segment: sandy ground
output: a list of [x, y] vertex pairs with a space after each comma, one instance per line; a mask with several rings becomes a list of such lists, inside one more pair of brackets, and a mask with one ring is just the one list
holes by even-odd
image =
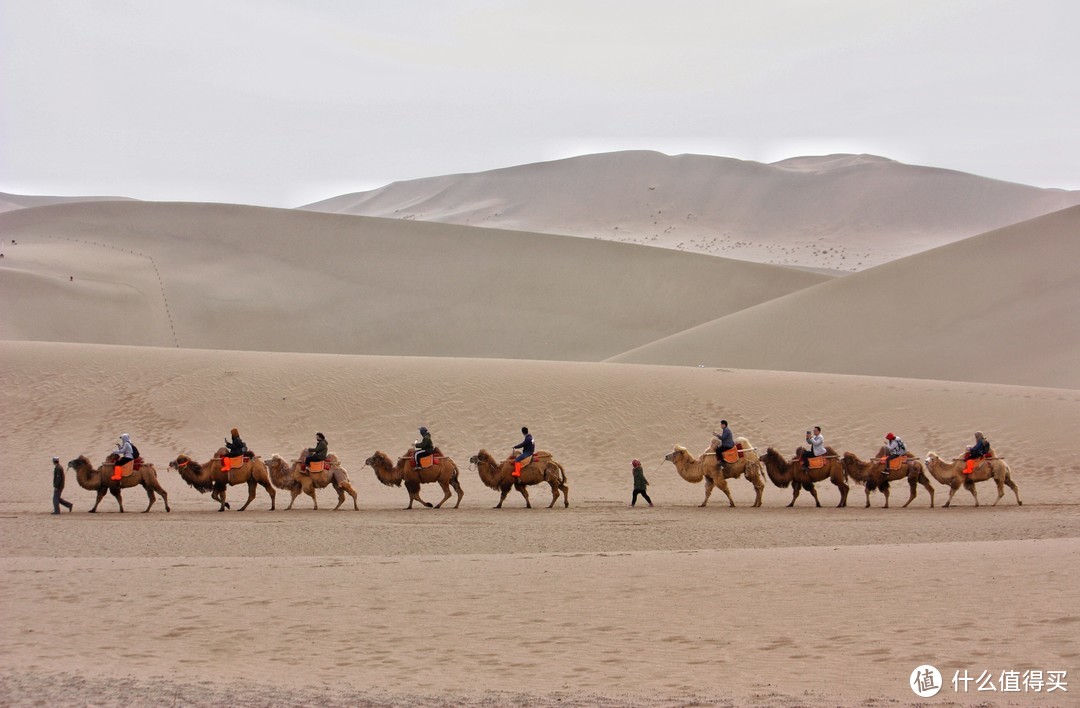
[[[766, 705], [925, 705], [907, 685], [919, 664], [935, 664], [949, 682], [955, 671], [1079, 671], [1080, 466], [1069, 447], [1080, 398], [1074, 390], [844, 376], [608, 364], [247, 353], [1, 342], [0, 467], [7, 485], [0, 507], [0, 703], [19, 705]], [[808, 424], [821, 423], [831, 444], [864, 455], [875, 449], [883, 430], [895, 429], [916, 452], [959, 450], [976, 427], [985, 430], [1013, 467], [1023, 506], [1009, 494], [994, 508], [992, 487], [980, 486], [980, 508], [961, 490], [952, 509], [930, 508], [925, 490], [904, 510], [905, 490], [895, 490], [888, 511], [855, 488], [845, 509], [831, 483], [819, 484], [822, 509], [770, 485], [758, 510], [749, 483], [733, 480], [734, 509], [717, 496], [702, 510], [703, 487], [684, 482], [662, 458], [675, 442], [702, 449], [721, 416], [761, 447], [794, 448]], [[262, 490], [248, 512], [224, 512], [168, 472], [161, 474], [173, 511], [119, 514], [110, 498], [96, 515], [85, 514], [94, 496], [69, 480], [67, 495], [77, 512], [50, 516], [50, 454], [98, 458], [123, 428], [160, 471], [181, 450], [206, 458], [232, 424], [259, 451], [296, 451], [323, 429], [360, 493], [360, 511], [329, 511], [331, 493], [323, 490], [319, 512], [302, 498], [292, 511], [272, 510]], [[568, 469], [571, 506], [546, 509], [547, 491], [531, 493], [540, 508], [526, 510], [515, 495], [501, 511], [466, 462], [474, 448], [514, 445], [525, 422]], [[362, 459], [376, 449], [403, 450], [422, 423], [460, 464], [465, 497], [459, 509], [403, 511], [405, 492], [378, 484]], [[1075, 705], [1069, 693], [959, 694], [948, 685], [932, 704]], [[656, 508], [629, 508], [631, 456], [642, 458]], [[136, 488], [125, 492], [127, 511], [142, 511], [146, 496]]]

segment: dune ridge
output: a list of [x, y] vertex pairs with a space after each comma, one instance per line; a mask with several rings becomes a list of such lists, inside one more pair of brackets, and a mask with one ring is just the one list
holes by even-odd
[[310, 210], [592, 237], [706, 253], [757, 262], [856, 271], [1080, 203], [1080, 192], [1035, 188], [942, 169], [909, 165], [871, 155], [839, 155], [799, 157], [769, 164], [703, 155], [670, 156], [651, 151], [628, 151], [581, 156], [476, 173], [433, 177], [397, 182], [375, 190], [338, 196], [301, 207]]
[[1074, 207], [825, 283], [741, 311], [611, 358], [614, 362], [721, 366], [1007, 383], [1080, 389], [1080, 322], [1071, 314], [1080, 303], [1080, 284], [1073, 267], [1080, 255], [1080, 207]]

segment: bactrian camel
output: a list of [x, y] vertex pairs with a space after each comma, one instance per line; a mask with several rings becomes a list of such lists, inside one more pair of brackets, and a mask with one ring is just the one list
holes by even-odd
[[543, 483], [549, 483], [552, 493], [552, 499], [547, 508], [552, 508], [562, 492], [564, 503], [564, 508], [569, 506], [567, 479], [563, 468], [547, 451], [536, 451], [528, 465], [521, 467], [521, 477], [513, 477], [515, 463], [514, 456], [500, 462], [482, 448], [478, 453], [470, 458], [470, 466], [475, 465], [482, 481], [487, 487], [500, 490], [500, 499], [495, 508], [501, 508], [505, 499], [512, 488], [517, 490], [525, 498], [526, 508], [531, 508], [527, 486]]
[[404, 486], [409, 495], [409, 503], [406, 509], [411, 509], [414, 501], [430, 508], [432, 504], [421, 499], [420, 494], [421, 484], [438, 483], [444, 492], [444, 498], [433, 508], [440, 508], [451, 496], [450, 488], [453, 487], [457, 495], [457, 501], [453, 508], [459, 508], [463, 493], [459, 480], [458, 468], [452, 459], [443, 456], [439, 448], [435, 448], [434, 455], [437, 462], [426, 468], [416, 468], [413, 463], [415, 449], [411, 448], [394, 463], [386, 453], [378, 451], [365, 460], [365, 466], [371, 466], [378, 480], [383, 484], [389, 486]]
[[[736, 446], [743, 450], [743, 455], [734, 463], [725, 462], [717, 452], [718, 440], [714, 438], [709, 449], [722, 470], [725, 479], [732, 479], [744, 476], [754, 486], [756, 496], [753, 507], [761, 507], [763, 492], [765, 487], [764, 472], [757, 453], [748, 439], [744, 437], [739, 437], [735, 439]], [[706, 502], [710, 490], [706, 484]]]
[[665, 455], [665, 460], [673, 463], [680, 476], [688, 482], [695, 483], [705, 480], [705, 499], [698, 507], [705, 507], [714, 487], [723, 492], [729, 500], [729, 505], [734, 508], [735, 504], [730, 493], [725, 475], [718, 468], [713, 454], [705, 453], [698, 457], [693, 456], [686, 448], [680, 445], [675, 445], [673, 451]]
[[322, 471], [302, 473], [303, 461], [309, 453], [306, 448], [300, 452], [299, 458], [290, 463], [275, 453], [266, 465], [272, 482], [277, 488], [289, 491], [292, 497], [286, 510], [290, 510], [297, 497], [303, 492], [313, 499], [313, 509], [318, 510], [316, 490], [331, 485], [337, 493], [338, 502], [334, 509], [339, 509], [344, 502], [346, 492], [350, 495], [354, 504], [354, 509], [359, 510], [356, 491], [351, 484], [346, 470], [341, 466], [334, 452], [327, 455]]
[[902, 507], [906, 507], [917, 497], [917, 484], [923, 484], [930, 496], [930, 506], [934, 508], [934, 497], [935, 491], [928, 478], [923, 463], [911, 453], [907, 453], [901, 460], [899, 468], [886, 471], [881, 461], [887, 454], [883, 447], [877, 455], [867, 461], [860, 460], [854, 453], [846, 452], [842, 455], [841, 462], [846, 475], [857, 482], [864, 485], [866, 496], [866, 508], [871, 507], [870, 498], [871, 491], [879, 490], [883, 493], [885, 500], [883, 508], [889, 508], [890, 482], [907, 479], [910, 489], [910, 497]]
[[948, 508], [957, 490], [963, 486], [971, 493], [975, 501], [975, 507], [979, 506], [975, 483], [992, 479], [996, 482], [998, 494], [993, 504], [995, 507], [1004, 495], [1004, 487], [1008, 486], [1014, 493], [1018, 505], [1022, 505], [1017, 486], [1011, 479], [1011, 470], [1004, 460], [993, 456], [977, 461], [972, 474], [963, 474], [967, 461], [961, 460], [946, 462], [934, 452], [929, 452], [925, 462], [927, 469], [936, 480], [950, 488], [949, 497], [943, 507]]
[[68, 462], [67, 467], [74, 470], [78, 484], [83, 488], [97, 493], [96, 501], [89, 513], [94, 513], [106, 493], [111, 493], [117, 500], [120, 513], [124, 512], [121, 489], [140, 485], [146, 490], [149, 501], [144, 513], [149, 511], [156, 501], [155, 492], [161, 495], [167, 512], [170, 511], [166, 492], [159, 483], [154, 465], [143, 462], [139, 470], [135, 470], [119, 481], [112, 480], [116, 455], [112, 453], [101, 467], [95, 469], [84, 455]]
[[227, 486], [246, 484], [248, 488], [248, 499], [238, 511], [244, 511], [255, 498], [257, 486], [261, 485], [271, 498], [271, 510], [275, 509], [276, 491], [272, 484], [267, 467], [261, 458], [257, 456], [246, 458], [241, 466], [235, 467], [226, 472], [223, 468], [222, 457], [227, 452], [223, 447], [209, 462], [202, 464], [198, 463], [188, 455], [181, 454], [169, 463], [169, 468], [176, 470], [184, 481], [201, 493], [211, 492], [211, 498], [219, 503], [219, 513], [231, 507], [226, 500]]
[[767, 473], [774, 485], [780, 488], [793, 487], [792, 501], [786, 506], [793, 507], [802, 489], [811, 493], [817, 507], [821, 507], [814, 483], [828, 479], [840, 490], [841, 499], [837, 507], [845, 507], [850, 488], [846, 481], [844, 470], [834, 450], [830, 447], [826, 447], [825, 464], [820, 468], [804, 469], [801, 458], [803, 447], [797, 448], [794, 461], [786, 459], [771, 446], [761, 458]]

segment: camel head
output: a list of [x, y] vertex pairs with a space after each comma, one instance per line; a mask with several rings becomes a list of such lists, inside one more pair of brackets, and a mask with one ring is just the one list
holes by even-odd
[[81, 455], [73, 460], [70, 460], [67, 464], [67, 468], [72, 469], [76, 469], [81, 466], [88, 468], [92, 468], [93, 466], [85, 455]]
[[169, 468], [178, 471], [192, 462], [191, 458], [183, 454], [179, 454], [175, 460], [169, 462]]
[[497, 467], [498, 464], [490, 453], [487, 452], [486, 449], [481, 449], [477, 454], [470, 457], [470, 465], [474, 465], [483, 464]]
[[664, 459], [665, 461], [674, 463], [678, 460], [688, 457], [692, 457], [687, 448], [680, 445], [675, 445], [672, 451], [666, 455]]
[[937, 462], [941, 462], [939, 455], [933, 451], [927, 452], [927, 456], [924, 461], [925, 466], [928, 467], [931, 465], [932, 461]]

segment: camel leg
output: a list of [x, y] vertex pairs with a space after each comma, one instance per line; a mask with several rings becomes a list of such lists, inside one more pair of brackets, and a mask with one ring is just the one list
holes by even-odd
[[257, 483], [254, 478], [249, 478], [247, 483], [249, 495], [247, 500], [238, 511], [244, 511], [254, 499], [256, 494]]
[[502, 508], [503, 503], [509, 492], [512, 487], [502, 488], [500, 498], [498, 504], [493, 508], [498, 509]]
[[996, 481], [997, 485], [998, 493], [997, 497], [992, 505], [993, 506], [997, 506], [998, 503], [1004, 495], [1004, 481]]
[[152, 488], [148, 485], [144, 487], [148, 497], [148, 505], [143, 513], [149, 512], [151, 508], [154, 504], [156, 500], [155, 494]]
[[356, 491], [350, 483], [346, 482], [342, 484], [342, 488], [350, 495], [354, 504], [354, 510], [359, 510], [358, 503], [358, 495]]
[[792, 485], [793, 489], [792, 500], [787, 506], [789, 508], [793, 507], [801, 491], [801, 484], [797, 482], [793, 482]]
[[553, 508], [559, 496], [558, 482], [549, 482], [551, 487], [552, 495], [552, 500], [547, 508]]
[[973, 482], [969, 482], [964, 485], [969, 491], [972, 495], [975, 501], [975, 506], [978, 507], [979, 503], [977, 496], [976, 486]]
[[103, 498], [108, 492], [108, 488], [99, 488], [97, 491], [97, 497], [94, 505], [89, 511], [89, 513], [96, 513], [98, 506]]
[[531, 508], [531, 505], [528, 493], [525, 485], [516, 485], [518, 490], [524, 498], [526, 502], [526, 508]]
[[869, 481], [864, 486], [866, 501], [864, 508], [868, 508], [871, 506], [870, 497], [871, 491]]
[[1021, 506], [1022, 504], [1019, 497], [1017, 485], [1009, 478], [1004, 479], [1004, 484], [1008, 486], [1014, 493], [1018, 506]]
[[564, 484], [560, 484], [560, 488], [563, 494], [564, 508], [568, 508], [569, 504], [568, 490], [568, 486]]
[[882, 492], [885, 498], [885, 503], [883, 507], [885, 509], [889, 508], [889, 502], [890, 488], [888, 484], [885, 484], [882, 488]]
[[756, 497], [753, 506], [754, 508], [758, 508], [762, 506], [762, 499], [765, 486], [764, 481], [759, 477], [755, 477], [751, 481], [755, 489]]
[[119, 507], [119, 512], [124, 513], [120, 486], [109, 490], [116, 499], [118, 503]]
[[290, 488], [291, 495], [290, 504], [286, 507], [286, 511], [291, 510], [295, 501], [301, 492], [301, 489], [297, 487]]
[[452, 494], [450, 490], [450, 486], [448, 481], [439, 480], [439, 483], [444, 493], [443, 499], [438, 503], [435, 506], [436, 509], [441, 508], [444, 503], [450, 498]]
[[459, 482], [455, 478], [451, 483], [454, 489], [457, 496], [457, 500], [454, 507], [455, 509], [459, 508], [461, 501], [463, 497], [463, 490]]
[[921, 474], [919, 480], [927, 490], [929, 494], [931, 503], [930, 505], [932, 509], [934, 506], [934, 498], [935, 492], [933, 487], [925, 476]]
[[[840, 501], [837, 506], [837, 508], [847, 507], [847, 498], [850, 488], [846, 483], [840, 482], [834, 482], [840, 491], [841, 497]], [[886, 494], [886, 508], [887, 506], [887, 493], [884, 488], [882, 492]], [[817, 498], [816, 492], [814, 493], [815, 499]]]
[[309, 490], [305, 490], [308, 495], [312, 498], [313, 502], [313, 510], [318, 510], [316, 491], [313, 484]]
[[735, 504], [728, 487], [726, 483], [724, 485], [719, 487], [724, 493], [728, 499], [729, 503], [729, 507], [735, 507]]
[[910, 490], [910, 494], [909, 498], [902, 508], [906, 508], [917, 496], [917, 487], [918, 481], [916, 478], [909, 476], [908, 479]]
[[705, 498], [703, 502], [699, 506], [699, 508], [706, 506], [708, 502], [712, 492], [715, 485], [712, 479], [707, 476], [705, 478]]
[[266, 491], [270, 497], [271, 501], [271, 510], [275, 510], [275, 502], [276, 492], [272, 485], [269, 481], [259, 481], [258, 484], [262, 486]]
[[155, 483], [153, 488], [161, 497], [167, 513], [171, 511], [168, 501], [168, 495], [166, 491], [161, 487], [160, 483]]
[[948, 497], [946, 502], [943, 506], [943, 508], [949, 508], [952, 500], [956, 492], [959, 487], [959, 483], [954, 484], [950, 484], [949, 490], [950, 489]]
[[807, 483], [806, 485], [807, 489], [811, 494], [814, 499], [817, 508], [821, 508], [821, 506], [816, 489], [816, 486], [812, 483]]

